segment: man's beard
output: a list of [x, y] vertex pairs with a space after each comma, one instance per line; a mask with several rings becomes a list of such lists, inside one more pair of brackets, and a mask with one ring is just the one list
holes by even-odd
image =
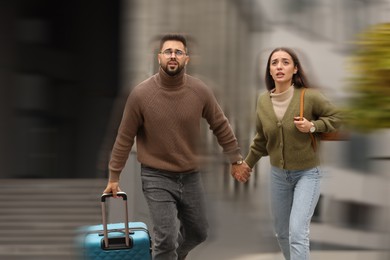
[[175, 68], [177, 69], [171, 70], [170, 71], [169, 66], [167, 63], [166, 66], [161, 68], [170, 76], [174, 76], [178, 74], [184, 69], [184, 65], [183, 65], [177, 64], [179, 65]]

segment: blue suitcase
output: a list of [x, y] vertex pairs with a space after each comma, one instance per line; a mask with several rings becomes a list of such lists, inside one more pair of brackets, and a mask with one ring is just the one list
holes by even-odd
[[[103, 194], [101, 198], [103, 225], [95, 225], [82, 228], [82, 235], [79, 236], [77, 240], [77, 245], [82, 247], [80, 251], [83, 259], [98, 259], [113, 260], [117, 259], [124, 260], [130, 259], [135, 260], [151, 260], [151, 241], [147, 226], [142, 222], [129, 222], [128, 220], [127, 197], [126, 193], [120, 191], [117, 195], [123, 198], [125, 205], [125, 223], [119, 223], [107, 224], [105, 201], [107, 197], [112, 197], [112, 194]], [[128, 223], [128, 225], [123, 224]]]

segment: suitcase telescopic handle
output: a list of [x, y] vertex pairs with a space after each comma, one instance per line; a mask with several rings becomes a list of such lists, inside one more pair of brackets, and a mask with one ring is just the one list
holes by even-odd
[[[106, 203], [106, 198], [110, 197], [114, 197], [112, 193], [103, 193], [101, 196], [101, 200], [102, 216], [103, 224], [104, 244], [105, 248], [108, 248], [109, 246], [108, 234], [106, 206], [105, 201]], [[124, 202], [125, 206], [125, 219], [124, 223], [125, 229], [125, 242], [127, 247], [130, 247], [129, 233], [128, 222], [128, 213], [127, 198], [127, 194], [124, 192], [119, 192], [118, 191], [117, 196], [122, 198]]]
[[[113, 197], [113, 193], [103, 193], [101, 196], [101, 201], [104, 202], [105, 202], [106, 198], [111, 197]], [[122, 200], [127, 200], [127, 194], [125, 192], [121, 191], [116, 193], [118, 194], [117, 195], [118, 197], [122, 197], [124, 199]]]

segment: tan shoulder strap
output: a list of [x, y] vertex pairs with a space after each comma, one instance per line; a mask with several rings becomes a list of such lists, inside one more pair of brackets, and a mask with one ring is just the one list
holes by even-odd
[[301, 91], [300, 102], [300, 121], [304, 120], [303, 119], [304, 103], [304, 98], [305, 90], [307, 90], [303, 87]]
[[[300, 115], [299, 115], [301, 122], [303, 119], [304, 103], [304, 96], [306, 89], [307, 88], [302, 87], [300, 98]], [[315, 136], [311, 133], [309, 133], [312, 140], [312, 146], [314, 151], [318, 150], [317, 149], [316, 141]]]

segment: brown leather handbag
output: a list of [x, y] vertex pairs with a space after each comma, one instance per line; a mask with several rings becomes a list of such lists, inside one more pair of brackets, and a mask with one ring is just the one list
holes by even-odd
[[[349, 134], [345, 131], [337, 130], [339, 131], [329, 132], [325, 132], [317, 133], [315, 134], [319, 135], [321, 141], [344, 141], [348, 139], [349, 138]], [[307, 89], [303, 87], [301, 91], [300, 102], [300, 120], [303, 120], [304, 100], [304, 95], [306, 90]], [[309, 133], [312, 140], [312, 144], [313, 148], [316, 152], [317, 146], [316, 139], [313, 133]]]

